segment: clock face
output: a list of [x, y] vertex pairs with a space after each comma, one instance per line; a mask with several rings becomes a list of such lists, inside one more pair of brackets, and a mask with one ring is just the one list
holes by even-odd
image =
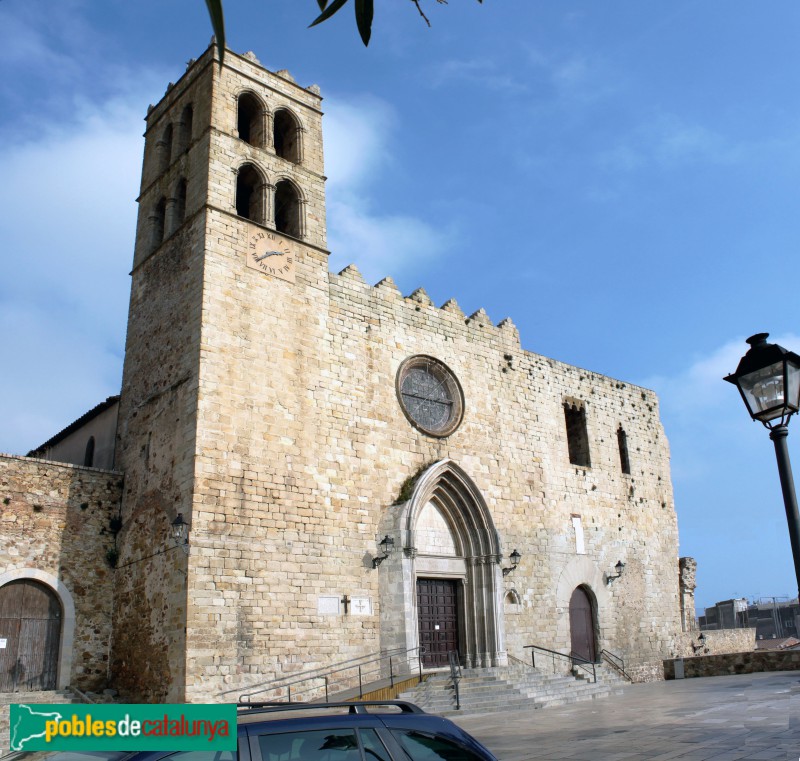
[[297, 257], [297, 244], [276, 232], [253, 226], [248, 224], [247, 253], [247, 266], [270, 276], [289, 282], [295, 282], [295, 268]]
[[397, 385], [398, 398], [404, 413], [411, 423], [423, 432], [436, 437], [445, 437], [454, 432], [461, 422], [463, 410], [463, 396], [459, 383], [449, 368], [435, 358], [426, 356], [414, 356], [405, 361], [398, 372]]

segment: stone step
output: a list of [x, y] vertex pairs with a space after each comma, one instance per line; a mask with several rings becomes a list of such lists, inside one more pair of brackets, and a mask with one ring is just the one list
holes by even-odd
[[598, 678], [597, 684], [586, 674], [586, 678], [542, 673], [523, 666], [513, 666], [509, 668], [476, 669], [464, 670], [459, 685], [460, 710], [455, 709], [455, 688], [448, 673], [433, 675], [424, 683], [400, 695], [400, 699], [410, 700], [428, 711], [444, 715], [471, 713], [487, 713], [514, 710], [531, 710], [606, 697], [621, 691], [618, 683], [608, 684], [601, 679], [601, 669], [597, 670]]

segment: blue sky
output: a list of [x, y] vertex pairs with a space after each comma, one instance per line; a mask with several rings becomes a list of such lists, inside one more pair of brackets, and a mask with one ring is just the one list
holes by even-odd
[[[269, 69], [287, 68], [301, 85], [320, 84], [324, 98], [331, 269], [355, 262], [371, 283], [391, 274], [405, 294], [422, 285], [438, 305], [453, 296], [468, 314], [483, 306], [495, 322], [510, 315], [529, 350], [657, 390], [671, 447], [682, 553], [698, 558], [699, 606], [736, 596], [793, 596], [797, 590], [772, 444], [721, 377], [734, 370], [749, 334], [766, 331], [788, 348], [800, 351], [794, 284], [800, 271], [800, 98], [800, 4], [782, 0], [761, 4], [736, 0], [581, 0], [451, 0], [449, 6], [422, 0], [433, 26], [428, 30], [410, 3], [378, 0], [372, 44], [362, 48], [349, 7], [321, 27], [306, 29], [316, 10], [315, 0], [227, 0], [229, 46], [240, 53], [252, 49]], [[0, 451], [25, 453], [119, 388], [145, 111], [205, 48], [212, 33], [202, 0], [0, 0], [0, 357]], [[790, 436], [790, 451], [800, 467], [799, 429]]]

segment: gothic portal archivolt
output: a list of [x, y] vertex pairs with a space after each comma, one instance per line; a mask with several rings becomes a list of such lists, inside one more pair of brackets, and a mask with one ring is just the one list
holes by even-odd
[[499, 538], [487, 506], [479, 490], [462, 468], [449, 459], [434, 463], [418, 478], [410, 500], [393, 508], [385, 527], [395, 540], [395, 550], [380, 570], [382, 647], [409, 649], [419, 646], [426, 626], [424, 609], [421, 622], [418, 589], [429, 588], [431, 580], [439, 580], [455, 590], [457, 601], [457, 643], [463, 665], [467, 667], [502, 665], [506, 663], [505, 642], [502, 612], [501, 554]]

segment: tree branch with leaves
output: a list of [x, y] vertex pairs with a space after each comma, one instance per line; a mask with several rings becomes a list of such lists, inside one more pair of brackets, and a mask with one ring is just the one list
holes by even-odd
[[[355, 17], [359, 34], [365, 46], [369, 45], [374, 14], [374, 0], [354, 0]], [[221, 61], [224, 57], [225, 43], [225, 27], [222, 0], [206, 0], [207, 6], [215, 36]], [[319, 16], [308, 26], [313, 27], [329, 19], [350, 1], [348, 0], [316, 0], [320, 10]], [[424, 21], [430, 27], [430, 22], [421, 5], [421, 0], [409, 0], [416, 8]], [[435, 0], [440, 4], [447, 4], [447, 0]], [[481, 4], [483, 0], [476, 0]]]

